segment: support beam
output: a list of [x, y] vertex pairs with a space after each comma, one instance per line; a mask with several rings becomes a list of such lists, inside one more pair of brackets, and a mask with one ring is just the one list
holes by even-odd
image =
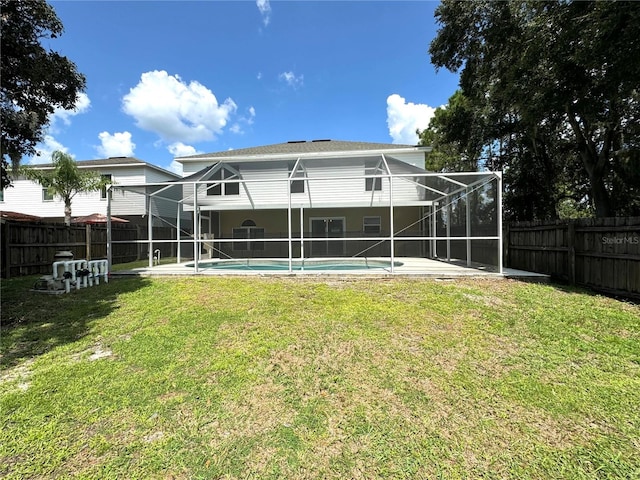
[[388, 164], [383, 153], [381, 156], [385, 166], [387, 172], [387, 176], [389, 183], [389, 192], [390, 224], [390, 270], [392, 274], [394, 273], [395, 253], [395, 240], [394, 233], [395, 229], [394, 216], [393, 189], [393, 178]]
[[438, 202], [433, 202], [432, 209], [432, 247], [433, 257], [431, 258], [438, 259], [437, 250], [437, 212]]
[[452, 211], [451, 202], [449, 198], [446, 203], [447, 209], [446, 214], [447, 212], [446, 234], [447, 238], [446, 243], [447, 257], [447, 261], [450, 262], [451, 260], [451, 219]]
[[471, 247], [472, 247], [470, 238], [471, 236], [471, 212], [470, 207], [471, 195], [471, 191], [469, 187], [466, 188], [465, 203], [465, 216], [466, 238], [467, 236], [466, 245], [466, 263], [469, 268], [471, 265]]
[[148, 237], [148, 264], [149, 268], [153, 268], [153, 222], [151, 210], [151, 206], [152, 198], [148, 196], [147, 201], [147, 217], [148, 223], [147, 221]]
[[287, 210], [288, 228], [288, 271], [292, 273], [292, 257], [293, 253], [292, 234], [292, 220], [291, 189], [291, 179], [289, 178], [287, 190], [288, 206]]
[[199, 245], [198, 241], [199, 235], [199, 211], [198, 202], [197, 183], [193, 182], [194, 194], [193, 198], [194, 202], [193, 222], [194, 252], [194, 273], [198, 274], [199, 270]]
[[498, 209], [497, 218], [497, 226], [499, 239], [498, 244], [498, 270], [500, 274], [503, 274], [503, 252], [504, 254], [503, 245], [503, 216], [502, 193], [503, 185], [502, 172], [496, 172], [497, 182], [497, 211]]
[[177, 263], [179, 264], [181, 261], [181, 205], [179, 202], [177, 209], [177, 218], [176, 222], [177, 232]]
[[111, 272], [113, 256], [112, 249], [112, 232], [111, 209], [111, 203], [112, 191], [110, 185], [107, 188], [107, 243], [106, 247], [107, 251], [107, 272]]
[[304, 209], [303, 205], [300, 205], [300, 251], [301, 267], [303, 271], [304, 269], [304, 214]]

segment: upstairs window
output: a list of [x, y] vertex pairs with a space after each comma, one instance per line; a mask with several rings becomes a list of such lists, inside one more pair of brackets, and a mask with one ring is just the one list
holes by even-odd
[[[365, 191], [382, 191], [382, 178], [365, 178]], [[383, 173], [380, 168], [378, 163], [367, 163], [365, 166], [365, 175], [379, 175]]]
[[[290, 193], [294, 194], [297, 193], [305, 193], [305, 180], [294, 180], [290, 182]], [[306, 178], [306, 174], [299, 164], [294, 177], [295, 178]], [[295, 163], [290, 163], [288, 171], [290, 176], [295, 166]]]
[[[216, 182], [207, 184], [207, 196], [230, 196], [239, 195], [240, 185], [239, 183], [221, 183]], [[238, 180], [239, 176], [234, 172], [226, 168], [222, 168], [214, 173], [210, 179], [219, 181], [226, 180]]]

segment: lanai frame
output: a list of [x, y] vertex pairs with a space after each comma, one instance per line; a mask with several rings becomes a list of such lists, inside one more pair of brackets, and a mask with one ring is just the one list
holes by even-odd
[[[304, 258], [304, 242], [321, 241], [365, 241], [390, 242], [390, 272], [394, 274], [395, 244], [398, 233], [394, 221], [394, 207], [403, 206], [394, 204], [393, 187], [394, 179], [407, 181], [440, 196], [423, 202], [423, 206], [429, 209], [429, 214], [421, 219], [429, 218], [430, 235], [408, 237], [402, 236], [401, 241], [430, 241], [430, 257], [437, 257], [437, 241], [446, 241], [447, 260], [451, 262], [451, 241], [466, 241], [466, 265], [472, 266], [471, 242], [475, 240], [497, 241], [497, 271], [503, 274], [503, 257], [502, 200], [503, 180], [501, 171], [441, 173], [392, 173], [384, 153], [379, 155], [385, 173], [343, 176], [309, 177], [295, 177], [304, 162], [304, 158], [299, 157], [287, 178], [277, 179], [246, 179], [242, 178], [217, 180], [203, 179], [222, 166], [222, 162], [212, 165], [200, 178], [186, 180], [125, 186], [111, 185], [107, 201], [107, 255], [111, 271], [113, 244], [111, 228], [112, 191], [144, 189], [148, 227], [148, 239], [136, 241], [148, 245], [149, 269], [154, 265], [154, 244], [177, 243], [177, 264], [182, 262], [181, 247], [185, 242], [192, 243], [194, 252], [193, 273], [199, 273], [200, 250], [203, 244], [211, 244], [213, 240], [201, 238], [202, 213], [198, 203], [198, 185], [205, 185], [207, 189], [224, 184], [239, 184], [247, 191], [247, 183], [286, 182], [290, 185], [295, 181], [341, 180], [379, 178], [381, 182], [388, 182], [389, 201], [382, 207], [389, 207], [390, 235], [380, 236], [326, 238], [304, 237], [303, 218], [305, 206], [299, 199], [292, 200], [291, 188], [287, 188], [287, 215], [288, 233], [287, 238], [260, 238], [259, 242], [288, 242], [288, 270], [293, 272], [293, 261], [299, 257], [293, 257], [293, 245], [300, 243], [300, 257]], [[470, 199], [471, 193], [494, 181], [497, 183], [496, 190], [496, 235], [484, 236], [473, 236], [471, 230], [471, 218]], [[176, 240], [153, 240], [153, 222], [152, 203], [156, 199], [176, 203], [176, 222], [173, 226], [178, 231]], [[466, 236], [450, 236], [451, 221], [450, 214], [453, 200], [460, 197], [465, 197]], [[182, 241], [181, 219], [185, 204], [191, 205], [194, 213], [192, 240]], [[160, 195], [166, 191], [173, 188], [181, 188], [184, 192], [184, 186], [193, 186], [193, 195], [179, 200]], [[436, 212], [443, 209], [447, 212], [446, 236], [437, 236]], [[452, 186], [453, 190], [446, 192], [426, 185], [427, 178], [436, 178]], [[292, 211], [300, 209], [300, 236], [293, 235]], [[216, 244], [251, 241], [250, 239], [216, 238]], [[351, 205], [336, 205], [335, 207], [347, 208]], [[415, 180], [425, 178], [425, 184]]]

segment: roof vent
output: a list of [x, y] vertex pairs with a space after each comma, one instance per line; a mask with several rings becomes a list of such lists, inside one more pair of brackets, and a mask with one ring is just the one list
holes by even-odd
[[322, 142], [329, 142], [332, 140], [328, 139], [315, 139], [317, 140], [312, 140], [313, 143]]
[[118, 159], [129, 158], [126, 156], [114, 156], [110, 157], [107, 158], [111, 159]]
[[293, 141], [289, 141], [286, 143], [291, 144], [306, 143], [306, 140], [297, 140]]

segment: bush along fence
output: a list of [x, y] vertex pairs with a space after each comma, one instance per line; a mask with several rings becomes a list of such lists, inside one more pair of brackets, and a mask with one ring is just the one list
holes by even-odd
[[[56, 252], [63, 250], [72, 252], [76, 259], [96, 260], [106, 258], [107, 254], [107, 230], [105, 225], [77, 225], [67, 226], [61, 223], [21, 222], [2, 220], [0, 235], [1, 244], [0, 267], [2, 279], [18, 276], [41, 274], [51, 274], [52, 266]], [[147, 227], [125, 224], [112, 224], [112, 238], [114, 242], [119, 241], [130, 243], [113, 243], [112, 260], [113, 264], [130, 262], [147, 258], [147, 244], [134, 242], [147, 238]], [[154, 238], [171, 239], [172, 229], [163, 227], [154, 227]], [[165, 244], [158, 247], [163, 249], [162, 256], [171, 256], [175, 248], [170, 244]]]
[[505, 265], [512, 268], [548, 274], [554, 278], [571, 284], [584, 286], [606, 293], [640, 299], [640, 217], [581, 219], [551, 222], [522, 222], [507, 224], [504, 239], [505, 249]]

